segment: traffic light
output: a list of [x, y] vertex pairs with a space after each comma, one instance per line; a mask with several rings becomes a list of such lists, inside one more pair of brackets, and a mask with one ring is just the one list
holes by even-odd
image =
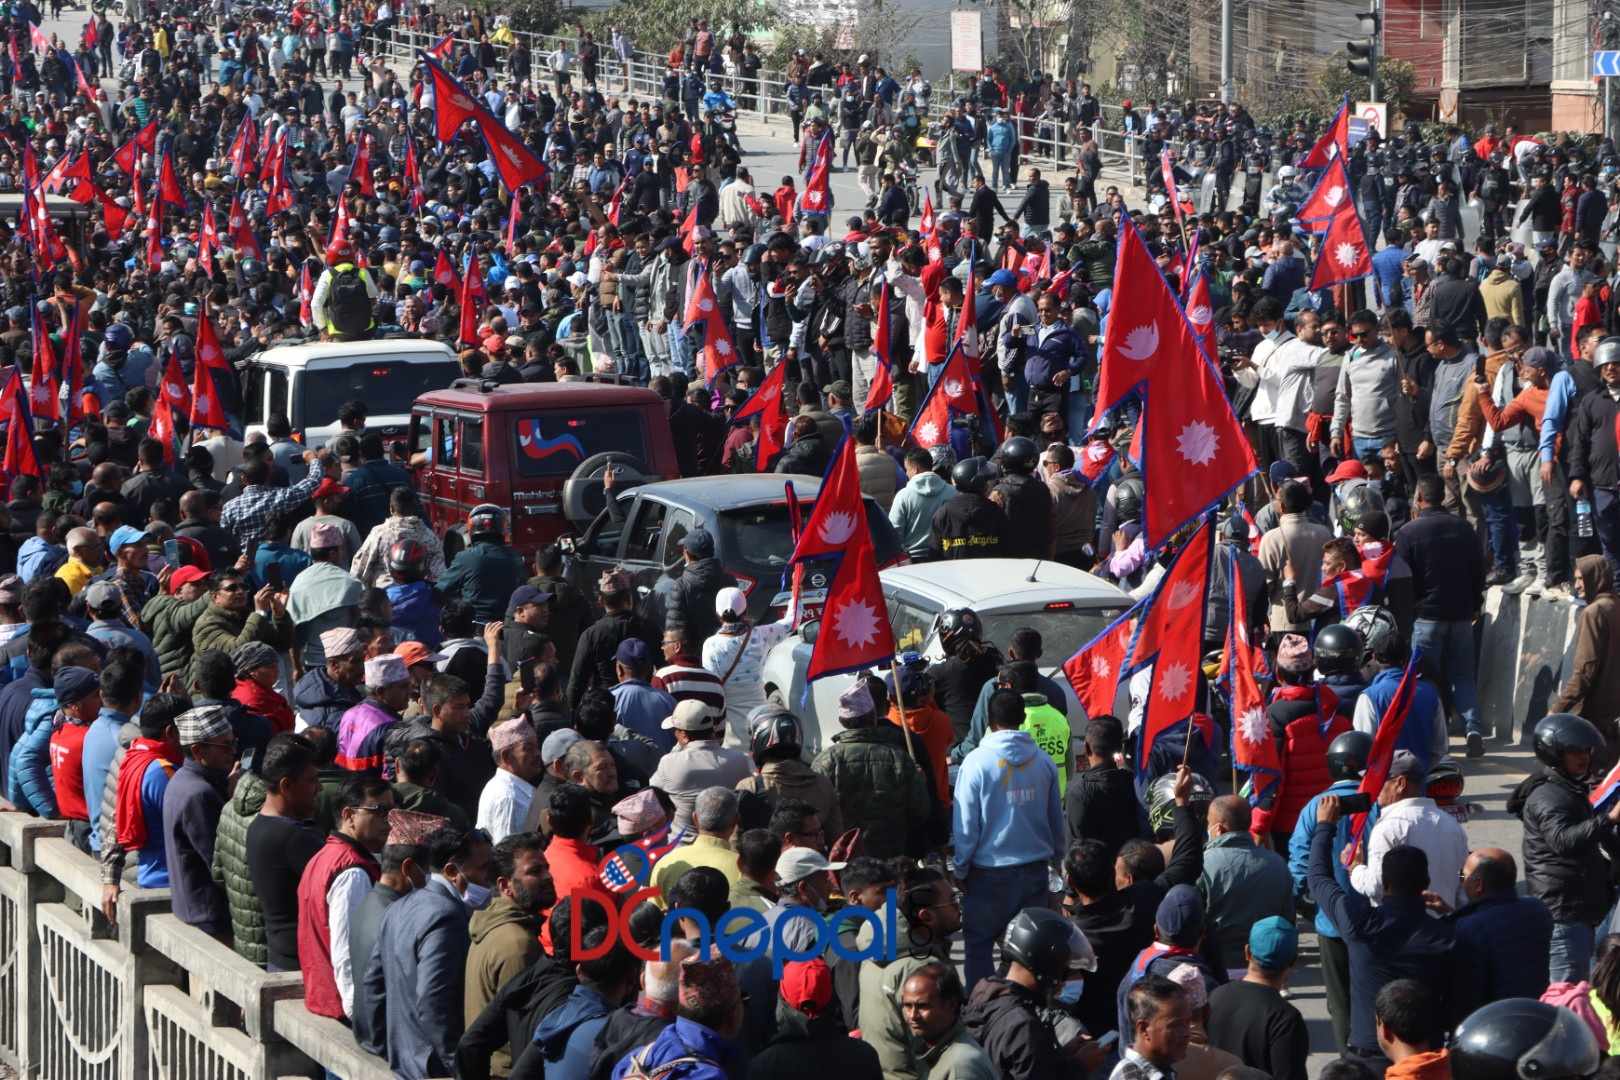
[[1371, 80], [1376, 78], [1376, 66], [1380, 32], [1381, 16], [1377, 11], [1357, 13], [1357, 18], [1361, 25], [1360, 30], [1367, 36], [1346, 42], [1346, 47], [1351, 57], [1347, 64], [1352, 74]]

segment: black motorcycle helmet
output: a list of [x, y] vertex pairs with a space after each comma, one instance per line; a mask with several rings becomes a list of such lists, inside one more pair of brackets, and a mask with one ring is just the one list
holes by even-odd
[[1575, 1080], [1595, 1075], [1603, 1059], [1595, 1036], [1583, 1021], [1570, 1010], [1526, 998], [1511, 998], [1486, 1004], [1467, 1017], [1454, 1031], [1448, 1046], [1453, 1074], [1471, 1080]]
[[796, 753], [803, 747], [802, 727], [797, 717], [787, 709], [766, 705], [750, 718], [750, 752], [756, 766], [764, 766], [769, 751], [778, 747], [785, 747]]
[[1090, 959], [1090, 970], [1095, 970], [1095, 960], [1088, 943], [1074, 924], [1052, 909], [1031, 907], [1023, 910], [1009, 923], [1003, 942], [1003, 950], [1006, 957], [1029, 970], [1042, 982], [1053, 982], [1063, 979], [1074, 966], [1085, 969], [1086, 959]]
[[1132, 521], [1140, 521], [1142, 517], [1144, 489], [1141, 477], [1133, 474], [1122, 478], [1110, 487], [1106, 496], [1107, 503], [1114, 511], [1116, 527]]
[[1028, 475], [1034, 471], [1039, 455], [1039, 450], [1034, 440], [1024, 436], [1012, 436], [1005, 441], [999, 451], [999, 456], [1002, 467], [1011, 472]]
[[1330, 625], [1319, 632], [1315, 641], [1314, 652], [1317, 668], [1323, 675], [1352, 674], [1360, 668], [1365, 646], [1360, 634], [1352, 627], [1339, 623]]
[[982, 623], [976, 612], [968, 608], [958, 608], [945, 611], [938, 618], [938, 633], [941, 643], [949, 652], [956, 643], [963, 640], [980, 641], [982, 636]]
[[962, 460], [955, 465], [951, 473], [952, 486], [959, 492], [982, 495], [998, 474], [996, 467], [984, 457], [974, 456]]
[[1371, 752], [1373, 739], [1369, 733], [1352, 730], [1340, 734], [1330, 743], [1327, 753], [1327, 762], [1330, 774], [1334, 780], [1359, 780], [1365, 770]]
[[1603, 736], [1590, 721], [1571, 713], [1554, 713], [1545, 717], [1536, 724], [1533, 733], [1533, 748], [1537, 759], [1552, 768], [1562, 769], [1565, 754], [1584, 750], [1596, 752], [1604, 746]]

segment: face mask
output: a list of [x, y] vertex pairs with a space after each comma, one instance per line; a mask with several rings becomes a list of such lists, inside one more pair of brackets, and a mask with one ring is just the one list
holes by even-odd
[[481, 910], [489, 906], [493, 898], [492, 891], [487, 887], [474, 883], [469, 883], [462, 897], [467, 907], [472, 910]]
[[1083, 977], [1065, 981], [1058, 989], [1056, 995], [1056, 1002], [1061, 1005], [1072, 1006], [1078, 1003], [1081, 997], [1085, 981]]

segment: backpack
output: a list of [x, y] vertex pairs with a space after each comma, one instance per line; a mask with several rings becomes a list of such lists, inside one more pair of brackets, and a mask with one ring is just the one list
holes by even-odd
[[344, 264], [333, 269], [328, 302], [329, 321], [338, 333], [349, 337], [363, 335], [372, 328], [372, 303], [360, 271], [353, 264]]

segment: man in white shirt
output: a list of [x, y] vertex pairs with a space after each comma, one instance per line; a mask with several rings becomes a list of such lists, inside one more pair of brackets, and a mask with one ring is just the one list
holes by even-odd
[[537, 812], [534, 801], [535, 783], [543, 771], [541, 748], [537, 735], [526, 719], [515, 717], [490, 729], [489, 739], [497, 767], [496, 773], [485, 785], [479, 798], [476, 825], [489, 833], [492, 843], [498, 844], [512, 833], [534, 830], [537, 826]]
[[1461, 870], [1468, 857], [1468, 841], [1462, 825], [1425, 795], [1426, 773], [1419, 758], [1408, 750], [1395, 752], [1388, 774], [1376, 800], [1381, 812], [1366, 841], [1365, 856], [1351, 868], [1351, 887], [1376, 903], [1382, 896], [1382, 870], [1385, 854], [1394, 847], [1411, 846], [1423, 851], [1428, 861], [1431, 889], [1454, 910], [1466, 902], [1461, 889]]

